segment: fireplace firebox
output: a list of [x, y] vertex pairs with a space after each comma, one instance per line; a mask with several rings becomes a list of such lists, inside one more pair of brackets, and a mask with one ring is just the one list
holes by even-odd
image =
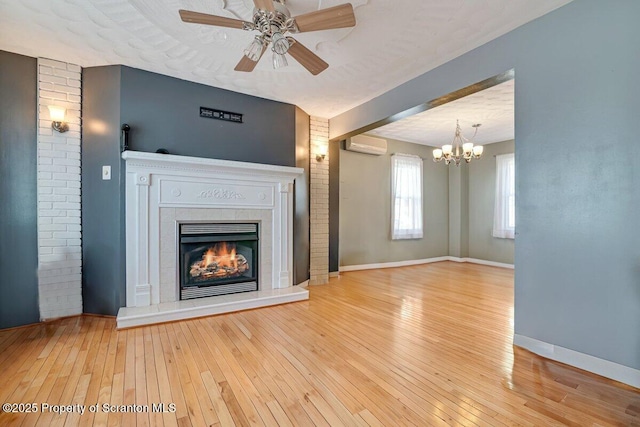
[[180, 293], [181, 300], [253, 291], [258, 291], [258, 255], [259, 239], [257, 223], [187, 223], [179, 225]]

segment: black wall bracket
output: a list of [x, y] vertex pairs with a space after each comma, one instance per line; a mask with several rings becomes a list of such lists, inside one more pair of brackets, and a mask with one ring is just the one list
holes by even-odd
[[129, 150], [129, 133], [131, 129], [129, 125], [125, 123], [126, 124], [123, 124], [121, 128], [122, 132], [122, 138], [121, 136], [122, 142], [122, 151], [125, 151]]

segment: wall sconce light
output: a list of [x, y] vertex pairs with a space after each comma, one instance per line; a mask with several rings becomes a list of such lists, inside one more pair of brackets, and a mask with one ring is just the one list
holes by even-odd
[[316, 153], [316, 160], [319, 162], [323, 161], [326, 157], [328, 149], [328, 144], [320, 144], [316, 146], [317, 155]]
[[48, 107], [50, 114], [50, 118], [52, 121], [52, 128], [56, 131], [62, 133], [67, 132], [69, 129], [68, 123], [64, 122], [65, 114], [65, 108], [62, 107], [49, 105]]

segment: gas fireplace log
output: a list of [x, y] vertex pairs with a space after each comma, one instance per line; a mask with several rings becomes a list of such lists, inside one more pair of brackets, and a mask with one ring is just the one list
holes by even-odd
[[191, 277], [203, 279], [210, 278], [214, 278], [218, 279], [222, 278], [239, 276], [249, 270], [249, 265], [247, 260], [242, 254], [237, 254], [235, 260], [235, 267], [228, 256], [215, 256], [214, 260], [210, 261], [207, 265], [203, 265], [205, 261], [200, 261], [191, 265], [190, 272]]

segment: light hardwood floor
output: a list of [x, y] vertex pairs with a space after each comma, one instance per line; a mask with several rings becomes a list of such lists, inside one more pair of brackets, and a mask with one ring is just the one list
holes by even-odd
[[[310, 287], [310, 301], [187, 321], [116, 331], [114, 319], [91, 317], [70, 318], [24, 328], [0, 331], [0, 402], [35, 403], [39, 413], [25, 414], [0, 413], [0, 425], [224, 426], [237, 425], [363, 426], [516, 425], [540, 426], [555, 425], [640, 425], [640, 391], [536, 356], [512, 346], [513, 322], [513, 271], [498, 268], [445, 262], [420, 266], [346, 273], [324, 286]], [[96, 412], [56, 414], [42, 411], [42, 405], [102, 405]], [[102, 404], [149, 406], [149, 412], [104, 412]], [[152, 403], [165, 403], [167, 412], [152, 412]]]

